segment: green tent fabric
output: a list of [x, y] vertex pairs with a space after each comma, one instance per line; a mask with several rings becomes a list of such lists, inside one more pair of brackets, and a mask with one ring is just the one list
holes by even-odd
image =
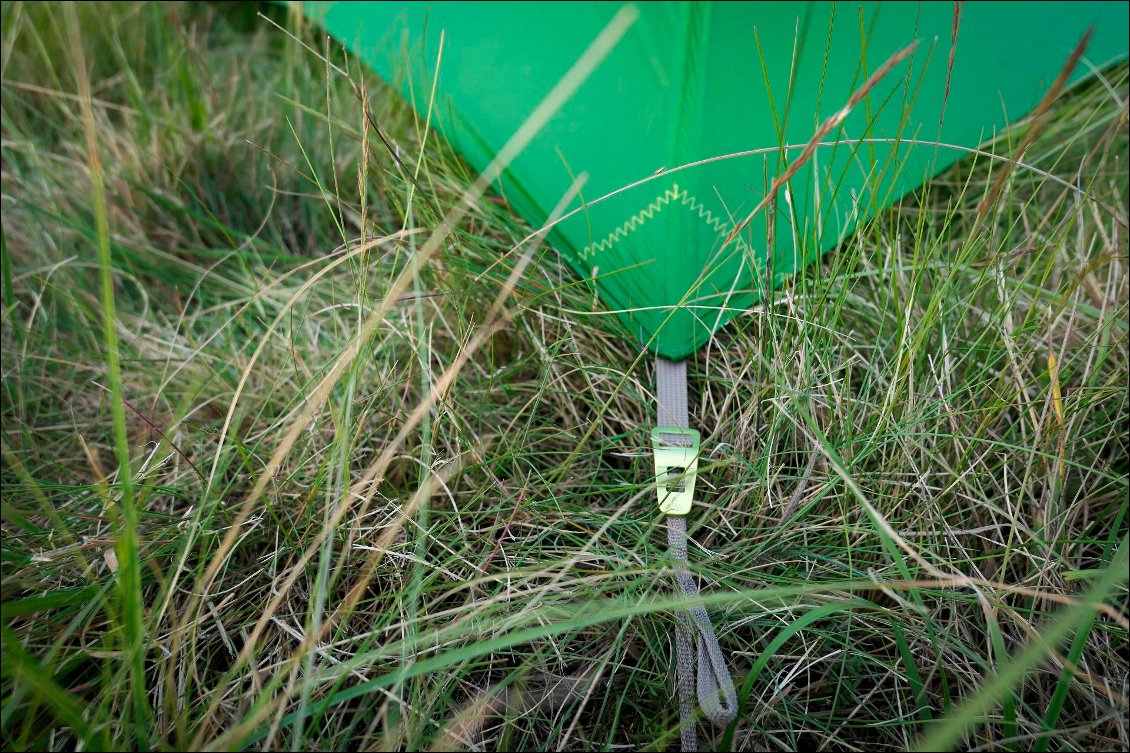
[[[536, 228], [583, 170], [590, 176], [574, 214], [554, 228], [550, 240], [580, 276], [590, 280], [627, 335], [664, 358], [681, 359], [705, 343], [729, 318], [749, 308], [766, 290], [837, 244], [853, 228], [967, 153], [951, 147], [975, 147], [1036, 106], [1086, 29], [1096, 30], [1074, 79], [1127, 55], [1129, 20], [1127, 3], [961, 3], [951, 68], [957, 6], [952, 3], [641, 3], [637, 20], [609, 56], [504, 173], [496, 188]], [[613, 3], [310, 3], [304, 11], [405, 94], [420, 111], [426, 110], [441, 29], [445, 35], [434, 119], [437, 128], [475, 168], [482, 169], [621, 7]], [[836, 112], [890, 54], [919, 39], [915, 52], [889, 73], [793, 178], [774, 204], [772, 234], [766, 209], [725, 249], [722, 239], [752, 210], [825, 118]], [[744, 152], [739, 156], [678, 171], [680, 165]], [[592, 200], [649, 177], [653, 178], [597, 204]]]

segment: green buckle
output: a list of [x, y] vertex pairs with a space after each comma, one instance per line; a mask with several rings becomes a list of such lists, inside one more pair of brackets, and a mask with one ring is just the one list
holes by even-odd
[[[670, 515], [686, 515], [691, 510], [700, 446], [700, 436], [697, 430], [664, 427], [657, 427], [650, 431], [655, 462], [656, 484], [660, 512]], [[673, 444], [668, 440], [673, 436], [687, 436], [690, 441], [687, 446]]]

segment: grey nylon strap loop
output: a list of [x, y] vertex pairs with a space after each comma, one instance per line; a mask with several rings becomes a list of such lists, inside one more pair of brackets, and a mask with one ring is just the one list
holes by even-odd
[[[678, 695], [680, 706], [680, 735], [683, 751], [697, 751], [697, 740], [694, 716], [695, 694], [704, 715], [720, 728], [734, 719], [737, 709], [736, 693], [708, 614], [699, 601], [700, 592], [688, 567], [686, 520], [684, 516], [667, 516], [668, 540], [674, 567], [674, 578], [679, 589], [689, 602], [687, 609], [677, 615], [675, 640]], [[688, 428], [686, 361], [676, 362], [656, 358], [658, 408], [657, 415], [659, 427]]]

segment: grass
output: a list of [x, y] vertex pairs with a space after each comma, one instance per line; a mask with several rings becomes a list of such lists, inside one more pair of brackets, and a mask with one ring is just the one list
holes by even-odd
[[[0, 737], [7, 748], [654, 749], [678, 745], [666, 539], [649, 492], [652, 374], [549, 247], [537, 247], [525, 268], [509, 250], [531, 230], [492, 194], [475, 199], [442, 245], [428, 238], [477, 178], [397, 96], [281, 6], [264, 12], [363, 82], [367, 108], [414, 175], [410, 180], [376, 136], [349, 83], [295, 41], [242, 6], [130, 4], [103, 6], [7, 3], [2, 7], [3, 687]], [[870, 222], [763, 306], [731, 323], [690, 362], [692, 420], [703, 430], [707, 470], [691, 525], [693, 562], [737, 683], [743, 713], [712, 744], [750, 751], [805, 747], [1113, 750], [1127, 748], [1128, 368], [1127, 67], [1057, 98], [1022, 162], [996, 190], [1000, 166], [975, 155]], [[1024, 122], [985, 149], [1009, 156], [1031, 133]]]

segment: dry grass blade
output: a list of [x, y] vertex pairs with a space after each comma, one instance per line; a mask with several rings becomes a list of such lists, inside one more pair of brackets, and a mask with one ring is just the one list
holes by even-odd
[[917, 40], [890, 56], [849, 99], [841, 109], [821, 123], [819, 127], [804, 147], [801, 153], [788, 167], [783, 173], [774, 179], [766, 194], [750, 213], [732, 229], [725, 239], [723, 246], [729, 245], [752, 221], [760, 211], [773, 202], [781, 188], [809, 161], [822, 141], [845, 121], [850, 113], [891, 70], [912, 53], [919, 44]]
[[[1086, 50], [1094, 33], [1093, 26], [1085, 32], [1070, 54], [1052, 85], [1045, 94], [1032, 114], [1030, 124], [1023, 140], [1017, 150], [1014, 162], [1020, 162], [1028, 149], [1038, 136], [1050, 107], [1059, 97]], [[1005, 163], [991, 189], [979, 206], [978, 211], [979, 218], [983, 218], [994, 205], [1011, 171], [1012, 163]]]
[[965, 0], [955, 0], [952, 26], [951, 31], [951, 41], [947, 61], [946, 78], [939, 121], [939, 132], [944, 121], [946, 109], [951, 90], [952, 76], [956, 55], [961, 16]]

